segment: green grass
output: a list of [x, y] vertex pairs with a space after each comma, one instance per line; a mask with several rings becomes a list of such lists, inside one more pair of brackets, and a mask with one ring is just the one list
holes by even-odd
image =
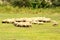
[[[0, 8], [1, 11], [3, 12], [0, 12], [0, 40], [60, 40], [60, 25], [58, 25], [54, 27], [54, 26], [52, 26], [52, 23], [44, 23], [43, 25], [37, 25], [37, 24], [36, 25], [35, 24], [32, 25], [32, 27], [29, 27], [29, 28], [24, 28], [24, 27], [16, 27], [13, 24], [3, 24], [1, 23], [3, 19], [3, 20], [7, 18], [21, 18], [21, 17], [40, 17], [40, 16], [50, 17], [51, 19], [56, 20], [60, 24], [60, 7], [59, 8], [51, 8], [51, 9], [49, 8], [49, 9], [28, 9], [28, 8], [21, 8], [21, 9], [19, 9], [19, 12], [16, 11], [15, 10], [18, 10], [18, 9], [16, 9], [14, 8], [13, 11], [7, 9], [7, 10], [6, 9]], [[3, 9], [3, 11], [1, 9]], [[5, 11], [4, 10], [5, 10]], [[15, 11], [15, 12], [14, 12]]]

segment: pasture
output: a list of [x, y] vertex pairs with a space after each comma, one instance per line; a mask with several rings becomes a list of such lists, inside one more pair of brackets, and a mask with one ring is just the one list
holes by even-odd
[[[60, 40], [60, 7], [57, 7], [57, 8], [46, 8], [46, 9], [41, 8], [41, 9], [28, 9], [28, 8], [21, 8], [19, 9], [19, 8], [16, 8], [17, 9], [13, 8], [14, 10], [12, 10], [12, 8], [10, 9], [10, 8], [6, 8], [4, 9], [4, 8], [0, 8], [0, 40]], [[45, 23], [42, 25], [33, 24], [32, 27], [27, 27], [26, 29], [25, 27], [16, 27], [13, 24], [2, 24], [2, 20], [6, 19], [6, 18], [41, 17], [42, 16], [42, 17], [48, 17], [50, 18], [57, 21], [59, 23], [59, 25], [56, 26], [52, 26], [52, 23]], [[3, 11], [2, 10], [3, 10]], [[12, 10], [12, 11], [11, 10]]]

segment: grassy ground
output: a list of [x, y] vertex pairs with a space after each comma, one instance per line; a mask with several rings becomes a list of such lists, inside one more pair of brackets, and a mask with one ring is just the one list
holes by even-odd
[[[0, 8], [1, 11], [0, 13], [0, 40], [60, 40], [60, 25], [57, 25], [57, 26], [52, 26], [52, 23], [44, 23], [43, 25], [38, 25], [36, 24], [36, 25], [33, 24], [32, 27], [29, 27], [29, 28], [23, 28], [23, 27], [15, 27], [13, 24], [3, 24], [1, 23], [2, 20], [6, 19], [6, 18], [21, 18], [21, 17], [40, 17], [40, 16], [50, 17], [51, 19], [56, 20], [60, 24], [60, 7], [56, 8], [43, 9], [41, 8], [41, 9], [28, 9], [28, 8], [21, 8], [21, 9], [17, 8], [16, 9], [14, 8], [13, 9], [11, 8], [11, 10], [10, 10], [10, 8], [6, 8], [5, 10], [4, 8]], [[11, 11], [12, 10], [12, 11]]]

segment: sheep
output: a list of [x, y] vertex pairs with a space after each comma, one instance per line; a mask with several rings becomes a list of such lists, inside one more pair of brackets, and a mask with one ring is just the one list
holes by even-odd
[[43, 22], [43, 19], [46, 17], [34, 17], [31, 19], [38, 21], [39, 22]]
[[26, 22], [30, 22], [30, 24], [33, 20], [30, 18], [28, 18], [27, 17]]
[[21, 19], [20, 18], [16, 18], [15, 21], [17, 22], [21, 22]]
[[6, 19], [1, 22], [3, 23], [14, 23], [15, 19], [11, 18], [13, 19]]
[[2, 23], [7, 23], [7, 19], [3, 20], [2, 19]]
[[39, 20], [37, 21], [42, 22], [44, 21], [42, 20], [46, 18], [44, 17], [39, 17]]
[[45, 22], [40, 22], [36, 20], [35, 20], [31, 22], [33, 23], [31, 24], [43, 24]]
[[14, 21], [18, 22], [32, 22], [32, 19], [30, 18], [19, 18]]
[[20, 27], [31, 27], [32, 24], [29, 22], [19, 22], [15, 24], [17, 25], [15, 26]]
[[10, 23], [14, 23], [15, 19], [7, 19], [7, 22]]
[[34, 20], [36, 20], [40, 22], [50, 22], [51, 20], [51, 18], [41, 17], [35, 17]]
[[51, 22], [51, 18], [45, 18], [41, 21], [46, 22]]
[[19, 22], [26, 22], [26, 19], [28, 18], [18, 18], [14, 21]]
[[54, 19], [53, 21], [52, 19], [53, 25], [54, 26], [58, 25], [58, 21], [57, 23]]
[[25, 22], [25, 24], [23, 24], [27, 27], [31, 27], [33, 25], [29, 22]]

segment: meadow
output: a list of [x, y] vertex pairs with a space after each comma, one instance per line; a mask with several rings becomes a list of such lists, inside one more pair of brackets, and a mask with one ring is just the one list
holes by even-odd
[[[0, 40], [60, 40], [60, 7], [52, 8], [42, 8], [38, 9], [26, 8], [20, 8], [16, 7], [16, 8], [5, 6], [7, 7], [0, 7]], [[56, 20], [59, 24], [56, 26], [52, 26], [52, 23], [45, 23], [42, 25], [33, 24], [32, 27], [26, 27], [28, 28], [22, 27], [16, 27], [12, 24], [2, 24], [2, 20], [6, 19], [7, 18], [23, 18], [24, 17], [48, 17], [52, 19], [52, 20]]]

